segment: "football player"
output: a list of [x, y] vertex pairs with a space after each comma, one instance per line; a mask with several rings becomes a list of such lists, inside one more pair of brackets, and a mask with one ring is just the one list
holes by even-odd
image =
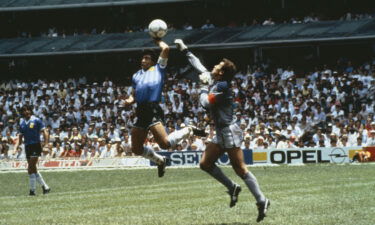
[[137, 119], [135, 124], [131, 131], [132, 152], [137, 155], [141, 155], [158, 165], [158, 176], [161, 177], [164, 175], [168, 159], [155, 152], [152, 148], [144, 145], [149, 130], [152, 132], [153, 136], [161, 149], [175, 148], [178, 142], [192, 134], [200, 136], [205, 136], [205, 132], [194, 127], [188, 126], [184, 128], [167, 135], [164, 125], [163, 126], [164, 116], [163, 111], [159, 104], [161, 100], [161, 95], [165, 78], [169, 52], [169, 47], [165, 42], [160, 39], [154, 39], [155, 44], [160, 47], [161, 51], [160, 55], [158, 57], [154, 51], [150, 50], [144, 50], [141, 61], [141, 69], [133, 75], [132, 80], [133, 93], [124, 101], [126, 106], [137, 102], [136, 113]]
[[42, 186], [43, 194], [48, 194], [51, 189], [44, 180], [42, 176], [37, 169], [37, 164], [38, 160], [42, 153], [42, 149], [40, 137], [40, 133], [43, 132], [44, 142], [44, 146], [47, 147], [49, 140], [49, 133], [42, 121], [42, 120], [33, 115], [31, 106], [26, 105], [21, 108], [22, 117], [20, 121], [20, 128], [18, 138], [14, 147], [16, 151], [24, 138], [25, 151], [28, 164], [28, 169], [30, 190], [29, 195], [33, 196], [36, 195], [36, 181]]
[[229, 179], [215, 163], [220, 156], [227, 152], [233, 169], [236, 173], [244, 182], [256, 200], [258, 209], [258, 213], [257, 222], [262, 221], [266, 215], [268, 207], [270, 206], [270, 201], [265, 197], [260, 188], [256, 178], [247, 168], [244, 159], [243, 153], [240, 147], [243, 140], [241, 128], [237, 125], [233, 108], [233, 100], [231, 86], [231, 82], [235, 74], [236, 68], [233, 62], [224, 58], [209, 72], [195, 55], [189, 51], [187, 47], [181, 39], [176, 39], [175, 43], [178, 49], [186, 55], [191, 65], [200, 73], [199, 77], [201, 84], [200, 102], [203, 107], [207, 109], [215, 125], [216, 135], [211, 143], [208, 144], [200, 162], [200, 168], [216, 179], [226, 187], [230, 196], [230, 207], [234, 207], [238, 200], [238, 196], [241, 190], [240, 185], [236, 184], [233, 180]]

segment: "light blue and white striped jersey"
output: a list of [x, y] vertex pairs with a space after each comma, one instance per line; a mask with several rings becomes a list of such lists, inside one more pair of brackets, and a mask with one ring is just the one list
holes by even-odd
[[40, 131], [45, 127], [42, 121], [38, 118], [32, 115], [28, 121], [22, 118], [20, 121], [20, 132], [24, 137], [24, 144], [27, 145], [40, 143]]
[[160, 102], [161, 98], [161, 95], [164, 83], [164, 79], [166, 72], [166, 68], [157, 63], [156, 65], [152, 66], [146, 71], [142, 69], [137, 72], [133, 75], [132, 82], [132, 86], [135, 91], [135, 100], [137, 104], [145, 103], [150, 102]]

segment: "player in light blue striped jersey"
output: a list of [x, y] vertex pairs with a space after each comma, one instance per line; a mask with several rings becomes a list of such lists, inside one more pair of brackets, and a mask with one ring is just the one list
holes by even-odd
[[169, 47], [165, 42], [160, 39], [154, 39], [154, 43], [162, 50], [158, 58], [153, 50], [144, 50], [141, 61], [141, 69], [133, 75], [132, 80], [133, 94], [123, 101], [125, 105], [136, 103], [136, 112], [137, 120], [131, 132], [132, 152], [137, 155], [141, 155], [155, 163], [158, 167], [158, 176], [161, 177], [164, 175], [168, 159], [155, 152], [152, 148], [144, 145], [149, 130], [151, 131], [157, 143], [162, 149], [175, 148], [178, 142], [193, 134], [201, 136], [205, 136], [205, 132], [194, 127], [188, 126], [184, 128], [167, 135], [166, 131], [163, 125], [164, 119], [163, 111], [159, 104], [166, 74], [166, 70], [169, 53]]

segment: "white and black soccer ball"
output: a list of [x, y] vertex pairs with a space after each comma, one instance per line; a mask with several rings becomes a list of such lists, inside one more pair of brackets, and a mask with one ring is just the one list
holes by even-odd
[[167, 32], [168, 28], [166, 23], [162, 20], [160, 19], [156, 19], [150, 22], [148, 29], [149, 27], [149, 33], [151, 37], [156, 38], [161, 38], [165, 36]]

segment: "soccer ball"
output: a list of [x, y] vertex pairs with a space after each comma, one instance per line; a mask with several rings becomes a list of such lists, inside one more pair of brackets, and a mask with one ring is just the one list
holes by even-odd
[[163, 20], [159, 19], [155, 19], [150, 23], [148, 29], [149, 27], [149, 33], [151, 37], [156, 38], [161, 38], [165, 36], [167, 32], [167, 25]]

